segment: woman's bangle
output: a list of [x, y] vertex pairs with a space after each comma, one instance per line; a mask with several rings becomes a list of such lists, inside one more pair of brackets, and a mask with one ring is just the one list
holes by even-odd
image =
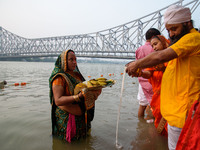
[[78, 95], [73, 95], [73, 97], [76, 102], [80, 102], [80, 99]]

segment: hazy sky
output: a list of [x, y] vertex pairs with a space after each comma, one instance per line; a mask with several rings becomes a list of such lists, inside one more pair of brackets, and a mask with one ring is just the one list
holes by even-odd
[[[91, 33], [99, 31], [120, 25], [134, 20], [149, 14], [157, 10], [165, 7], [179, 0], [114, 0], [0, 0], [0, 26], [6, 29], [11, 32], [23, 37], [28, 38], [38, 38], [56, 36], [71, 35], [80, 34]], [[199, 5], [192, 17], [195, 27], [200, 28], [200, 7]], [[185, 0], [186, 2], [190, 2], [192, 0]]]

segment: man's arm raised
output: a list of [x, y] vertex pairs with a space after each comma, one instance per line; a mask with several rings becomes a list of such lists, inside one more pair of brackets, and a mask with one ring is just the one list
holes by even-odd
[[169, 47], [164, 50], [158, 51], [156, 51], [150, 54], [143, 58], [136, 61], [132, 62], [128, 64], [127, 65], [126, 71], [128, 74], [128, 75], [133, 77], [133, 76], [137, 75], [136, 73], [139, 67], [140, 68], [146, 68], [154, 66], [162, 63], [167, 62], [173, 59], [178, 57], [178, 56], [174, 50]]

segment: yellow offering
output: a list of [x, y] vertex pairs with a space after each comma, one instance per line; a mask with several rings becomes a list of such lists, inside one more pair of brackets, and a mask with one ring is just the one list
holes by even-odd
[[87, 81], [77, 84], [74, 90], [74, 93], [75, 95], [79, 93], [80, 92], [82, 93], [84, 97], [84, 101], [86, 110], [88, 110], [92, 108], [94, 106], [95, 102], [96, 99], [94, 99], [93, 94], [89, 94], [92, 92], [94, 92], [94, 90], [99, 90], [106, 87], [111, 86], [115, 84], [115, 80], [110, 79], [108, 80], [105, 78], [98, 78], [96, 79], [92, 79], [88, 81]]
[[78, 94], [81, 90], [85, 88], [89, 90], [96, 90], [110, 86], [110, 87], [115, 84], [116, 81], [112, 79], [100, 78], [96, 78], [98, 79], [92, 79], [88, 81], [87, 81], [77, 84], [74, 90], [74, 94]]

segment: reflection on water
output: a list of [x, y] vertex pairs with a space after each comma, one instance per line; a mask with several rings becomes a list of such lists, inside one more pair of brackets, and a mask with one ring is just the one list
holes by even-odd
[[144, 119], [140, 119], [137, 124], [137, 133], [135, 137], [137, 137], [132, 141], [131, 145], [132, 144], [134, 150], [167, 150], [167, 137], [162, 136], [157, 133], [155, 127], [154, 129], [154, 125], [152, 123], [148, 124], [146, 122]]
[[[49, 92], [48, 79], [54, 66], [54, 63], [30, 62], [0, 62], [0, 66], [1, 72], [0, 77], [0, 81], [5, 80], [9, 83], [4, 89], [0, 90], [0, 140], [1, 150], [10, 150], [14, 149], [23, 150], [36, 150], [40, 149], [45, 150], [64, 150], [68, 149], [73, 150], [80, 150], [84, 149], [91, 150], [116, 149], [115, 141], [116, 135], [116, 126], [121, 87], [122, 73], [124, 69], [124, 64], [102, 64], [80, 63], [79, 68], [87, 81], [91, 75], [93, 79], [102, 75], [107, 78], [111, 78], [117, 81], [115, 85], [104, 89], [96, 102], [95, 118], [92, 123], [92, 129], [91, 136], [76, 142], [67, 143], [51, 137], [51, 119], [50, 115], [51, 107], [49, 101]], [[155, 130], [153, 124], [148, 124], [143, 120], [137, 120], [138, 101], [136, 99], [138, 82], [136, 78], [131, 78], [126, 75], [120, 117], [119, 124], [118, 141], [123, 147], [123, 149], [135, 150], [152, 149], [154, 150], [167, 149], [167, 139], [158, 135]], [[13, 84], [22, 82], [31, 83], [24, 86], [10, 86]], [[109, 74], [113, 74], [110, 77]]]

